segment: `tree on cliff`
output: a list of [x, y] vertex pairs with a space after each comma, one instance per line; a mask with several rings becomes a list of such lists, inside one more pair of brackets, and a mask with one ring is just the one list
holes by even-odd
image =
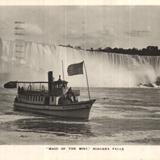
[[100, 51], [112, 53], [128, 54], [133, 55], [138, 55], [142, 56], [140, 55], [144, 56], [142, 55], [155, 56], [160, 56], [160, 49], [159, 51], [158, 46], [147, 46], [146, 48], [138, 49], [134, 47], [134, 48], [125, 49], [123, 48], [116, 48], [118, 47], [113, 48], [109, 47], [105, 47], [104, 49], [100, 48], [94, 50], [96, 51]]

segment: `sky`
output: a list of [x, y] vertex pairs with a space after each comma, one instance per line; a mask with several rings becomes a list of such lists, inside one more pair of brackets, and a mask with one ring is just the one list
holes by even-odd
[[82, 46], [82, 48], [103, 48], [107, 47], [136, 48], [141, 48], [145, 47], [149, 45], [155, 45], [160, 47], [160, 6], [44, 6], [46, 7], [40, 6], [0, 6], [0, 37], [8, 40], [16, 38], [14, 34], [14, 28], [15, 26], [14, 21], [23, 21], [26, 23], [21, 27], [25, 28], [25, 34], [24, 39], [37, 42], [60, 44], [69, 44], [75, 46]]

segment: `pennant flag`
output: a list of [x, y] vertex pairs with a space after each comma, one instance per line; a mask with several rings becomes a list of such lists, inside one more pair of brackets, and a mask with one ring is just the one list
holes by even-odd
[[74, 64], [69, 65], [67, 71], [69, 76], [81, 74], [83, 74], [83, 60], [82, 62]]

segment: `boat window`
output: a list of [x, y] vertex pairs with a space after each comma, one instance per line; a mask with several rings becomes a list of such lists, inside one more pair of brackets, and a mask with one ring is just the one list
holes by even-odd
[[41, 97], [41, 101], [43, 101], [43, 97]]
[[52, 95], [52, 101], [54, 101], [54, 97]]

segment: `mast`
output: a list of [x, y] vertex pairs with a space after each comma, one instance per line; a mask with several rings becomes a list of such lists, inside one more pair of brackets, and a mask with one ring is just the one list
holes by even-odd
[[88, 95], [89, 101], [91, 99], [90, 92], [90, 90], [88, 78], [86, 66], [84, 60], [83, 63], [84, 61], [84, 66], [86, 78], [87, 85]]
[[51, 95], [52, 91], [52, 87], [53, 79], [53, 73], [54, 72], [50, 71], [48, 73], [48, 95]]

